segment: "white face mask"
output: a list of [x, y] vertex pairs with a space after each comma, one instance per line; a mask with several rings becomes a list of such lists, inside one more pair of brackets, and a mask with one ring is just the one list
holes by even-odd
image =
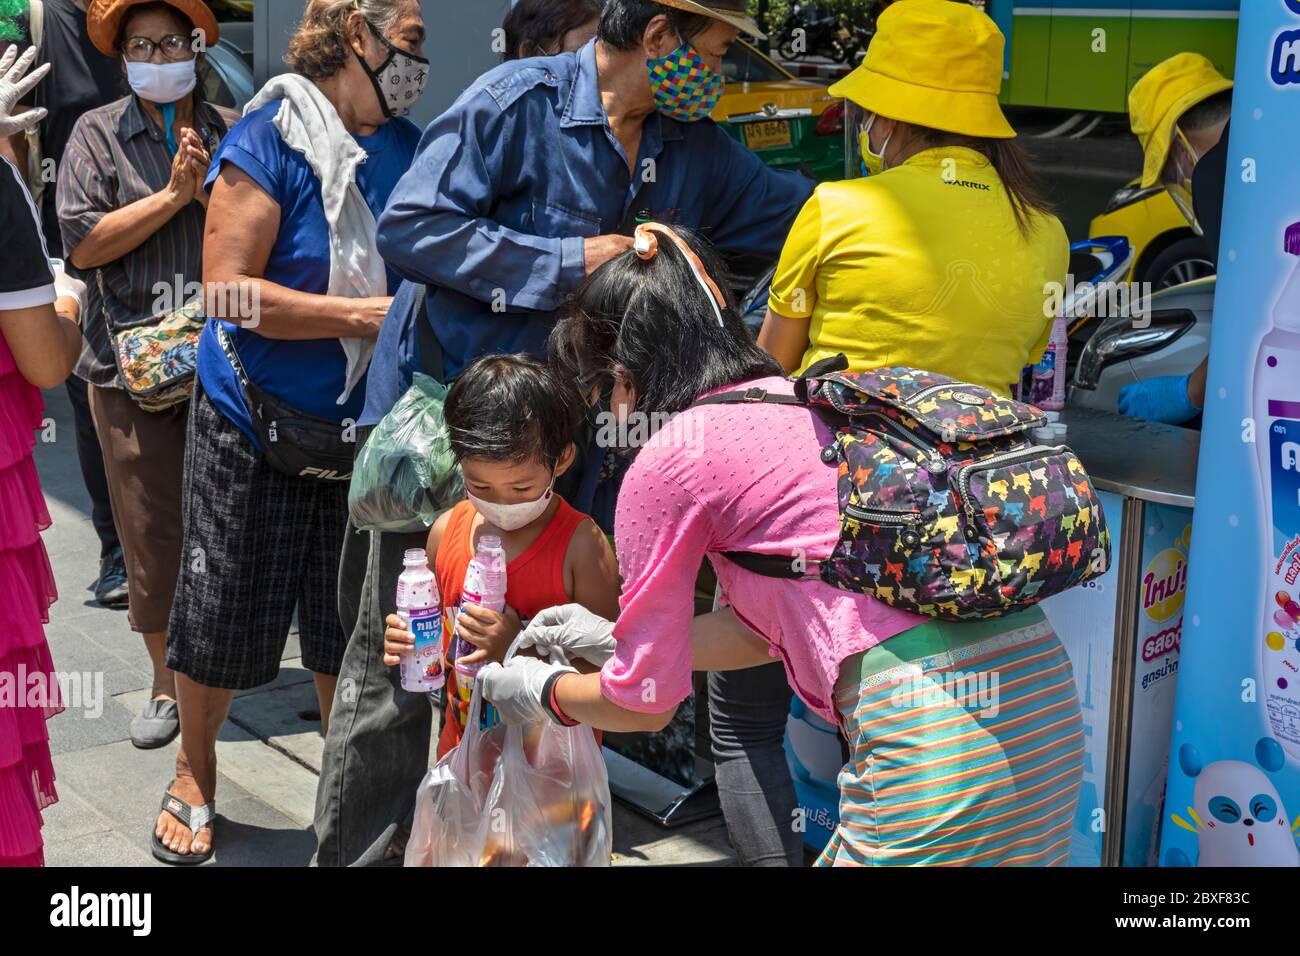
[[366, 24], [377, 40], [387, 48], [389, 56], [378, 69], [373, 69], [357, 54], [357, 59], [371, 80], [385, 116], [389, 118], [407, 115], [422, 95], [429, 76], [429, 60], [398, 48], [391, 43], [367, 20]]
[[545, 512], [551, 501], [554, 480], [540, 498], [534, 501], [512, 504], [503, 504], [484, 501], [467, 491], [467, 497], [475, 509], [490, 524], [504, 531], [514, 531], [524, 527], [536, 520]]
[[192, 59], [176, 62], [162, 63], [126, 61], [128, 82], [134, 93], [142, 99], [155, 104], [165, 104], [177, 102], [193, 92], [197, 84], [196, 62]]

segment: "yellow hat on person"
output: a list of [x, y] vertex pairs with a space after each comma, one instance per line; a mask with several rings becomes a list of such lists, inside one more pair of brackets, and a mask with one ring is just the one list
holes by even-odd
[[940, 0], [898, 0], [883, 13], [862, 65], [828, 89], [831, 95], [845, 97], [865, 109], [892, 119], [967, 136], [1006, 139], [1016, 136], [998, 101], [1003, 76], [1005, 39], [993, 21], [984, 13], [969, 4]]
[[1222, 75], [1205, 56], [1195, 53], [1180, 53], [1156, 65], [1139, 80], [1129, 94], [1130, 124], [1144, 151], [1144, 166], [1141, 185], [1145, 188], [1156, 185], [1167, 160], [1175, 126], [1184, 113], [1213, 95], [1232, 88], [1233, 82]]

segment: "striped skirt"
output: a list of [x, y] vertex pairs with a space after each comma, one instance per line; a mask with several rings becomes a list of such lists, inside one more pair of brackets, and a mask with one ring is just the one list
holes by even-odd
[[1066, 861], [1083, 768], [1084, 736], [1072, 668], [1063, 647], [1041, 610], [1031, 609], [1005, 619], [963, 624], [928, 622], [862, 654], [856, 667], [845, 666], [835, 698], [853, 754], [839, 775], [841, 820], [817, 865], [1060, 865]]

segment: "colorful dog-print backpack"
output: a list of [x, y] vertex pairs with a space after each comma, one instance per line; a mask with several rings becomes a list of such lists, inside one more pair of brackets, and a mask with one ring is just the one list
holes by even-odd
[[1015, 612], [1103, 574], [1110, 562], [1110, 538], [1100, 500], [1085, 470], [1068, 446], [1038, 444], [1029, 436], [1047, 418], [1037, 409], [942, 375], [903, 366], [846, 374], [841, 356], [814, 365], [796, 383], [796, 396], [771, 395], [758, 388], [711, 396], [699, 404], [762, 402], [809, 405], [835, 427], [835, 439], [821, 453], [826, 467], [837, 467], [841, 534], [831, 557], [818, 563], [792, 562], [788, 557], [731, 552], [723, 555], [743, 567], [764, 575], [795, 578], [815, 576], [838, 588], [870, 595], [894, 607], [948, 621], [979, 620]]

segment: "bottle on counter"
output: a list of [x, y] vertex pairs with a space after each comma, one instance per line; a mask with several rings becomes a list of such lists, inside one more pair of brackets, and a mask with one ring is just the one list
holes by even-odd
[[1032, 393], [1028, 402], [1041, 409], [1059, 412], [1065, 407], [1068, 341], [1068, 321], [1064, 315], [1058, 315], [1054, 320], [1050, 338], [1041, 361], [1033, 367], [1032, 380]]

